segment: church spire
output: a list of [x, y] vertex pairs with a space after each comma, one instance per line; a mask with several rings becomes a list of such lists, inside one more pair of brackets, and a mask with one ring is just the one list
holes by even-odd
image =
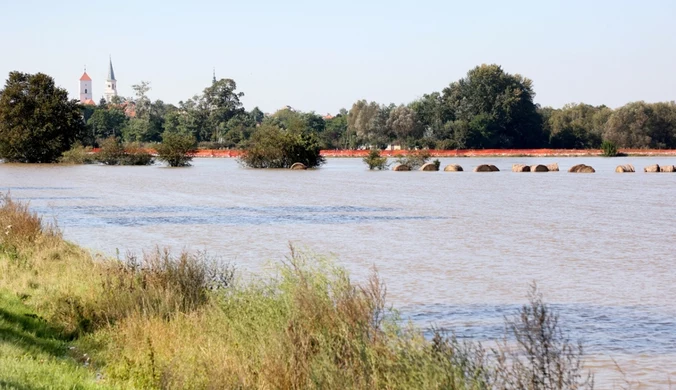
[[107, 80], [110, 81], [116, 81], [112, 63], [112, 57], [109, 57], [109, 68]]

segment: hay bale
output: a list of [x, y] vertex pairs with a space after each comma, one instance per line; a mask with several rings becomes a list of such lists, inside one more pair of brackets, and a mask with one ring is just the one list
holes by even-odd
[[529, 166], [522, 164], [513, 164], [512, 169], [513, 172], [530, 172], [530, 166]]
[[462, 172], [463, 170], [463, 169], [460, 165], [456, 164], [449, 164], [451, 165], [447, 165], [444, 169], [444, 171], [457, 172]]
[[651, 172], [649, 173], [656, 172], [660, 172], [660, 167], [658, 164], [654, 164], [644, 168], [644, 172]]
[[630, 164], [626, 164], [624, 165], [620, 165], [616, 168], [615, 172], [622, 173], [628, 173], [635, 172], [634, 166]]
[[530, 167], [530, 172], [547, 172], [550, 170], [544, 165], [534, 165]]
[[474, 168], [474, 172], [491, 172], [498, 171], [497, 167], [496, 167], [493, 165], [486, 164], [482, 164]]
[[661, 166], [660, 168], [660, 172], [676, 172], [676, 167], [673, 165], [668, 165], [666, 166]]
[[438, 171], [439, 169], [437, 165], [433, 163], [425, 163], [420, 169], [420, 171]]
[[307, 168], [303, 163], [297, 162], [293, 164], [292, 164], [290, 168], [292, 170], [306, 170]]
[[554, 163], [550, 164], [547, 164], [546, 166], [548, 170], [548, 171], [553, 172], [558, 172], [559, 170], [559, 168], [558, 163]]
[[586, 164], [579, 164], [570, 168], [568, 172], [571, 173], [595, 173], [595, 171], [593, 167], [585, 165]]
[[394, 171], [411, 171], [411, 169], [408, 165], [402, 164], [398, 164], [391, 169]]

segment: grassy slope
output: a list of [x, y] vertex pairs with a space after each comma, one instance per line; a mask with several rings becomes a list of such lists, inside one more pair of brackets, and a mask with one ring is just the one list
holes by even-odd
[[59, 331], [49, 326], [47, 322], [28, 307], [17, 297], [7, 291], [0, 290], [0, 389], [99, 389], [104, 387], [96, 384], [96, 376], [93, 370], [84, 367], [85, 357], [80, 353], [80, 363], [74, 358], [76, 353], [70, 349], [66, 340], [62, 339]]

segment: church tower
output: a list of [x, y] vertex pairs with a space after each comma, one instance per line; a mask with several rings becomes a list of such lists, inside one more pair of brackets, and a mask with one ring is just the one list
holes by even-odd
[[93, 96], [92, 89], [92, 80], [87, 73], [85, 68], [84, 72], [80, 79], [80, 103], [84, 104], [88, 104], [93, 101], [92, 96]]
[[112, 59], [109, 59], [109, 68], [104, 96], [107, 102], [110, 103], [113, 97], [118, 95], [115, 76], [112, 63]]

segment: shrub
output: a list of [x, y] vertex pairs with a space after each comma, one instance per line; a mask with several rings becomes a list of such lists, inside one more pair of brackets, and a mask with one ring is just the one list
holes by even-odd
[[410, 151], [405, 155], [397, 158], [397, 163], [400, 164], [405, 165], [411, 168], [411, 170], [416, 170], [423, 166], [430, 159], [431, 155], [428, 150], [418, 150], [414, 151]]
[[434, 161], [433, 159], [433, 163], [438, 171], [440, 168], [440, 160], [436, 159]]
[[509, 346], [506, 341], [500, 345], [497, 355], [496, 376], [494, 382], [496, 388], [545, 389], [559, 390], [576, 389], [593, 389], [593, 376], [583, 368], [583, 348], [580, 343], [574, 344], [564, 335], [559, 323], [558, 315], [552, 311], [550, 307], [543, 302], [542, 296], [534, 283], [529, 292], [529, 303], [523, 306], [517, 315], [513, 319], [505, 318], [507, 330], [517, 343], [515, 347]]
[[109, 165], [120, 165], [124, 157], [125, 153], [124, 148], [119, 138], [114, 137], [110, 137], [106, 139], [99, 142], [100, 150], [96, 156], [99, 161], [104, 164]]
[[385, 170], [388, 168], [387, 157], [381, 156], [380, 150], [376, 149], [371, 149], [368, 155], [362, 159], [368, 166], [370, 170], [378, 169], [379, 170]]
[[58, 162], [65, 164], [91, 164], [96, 162], [96, 157], [93, 153], [91, 147], [86, 147], [82, 146], [79, 142], [76, 142], [71, 148], [70, 150], [64, 152], [60, 158]]
[[289, 168], [293, 163], [300, 162], [309, 168], [318, 167], [326, 161], [320, 154], [321, 149], [319, 139], [314, 133], [307, 131], [296, 131], [286, 130], [271, 124], [263, 124], [255, 130], [245, 147], [242, 155], [238, 160], [245, 166], [253, 168]]
[[196, 140], [193, 135], [179, 133], [165, 132], [162, 136], [163, 140], [161, 144], [157, 146], [157, 158], [162, 161], [166, 162], [170, 167], [185, 167], [190, 165], [195, 153]]
[[615, 157], [619, 155], [618, 150], [616, 146], [613, 142], [606, 140], [604, 140], [601, 145], [602, 155], [605, 157]]
[[124, 146], [124, 154], [120, 162], [120, 165], [150, 165], [154, 163], [154, 159], [152, 155], [144, 148], [138, 143], [130, 143], [125, 145]]

